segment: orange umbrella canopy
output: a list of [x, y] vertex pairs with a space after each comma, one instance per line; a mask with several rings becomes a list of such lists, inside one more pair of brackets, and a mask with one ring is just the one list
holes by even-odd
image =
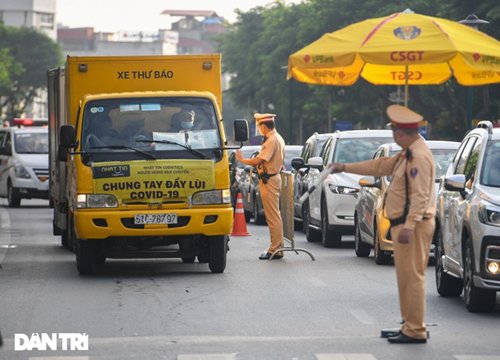
[[500, 41], [468, 26], [449, 20], [414, 13], [407, 10], [400, 13], [395, 13], [386, 17], [368, 19], [327, 34], [291, 55], [288, 62], [288, 79], [293, 78], [299, 81], [316, 84], [347, 86], [354, 84], [360, 76], [373, 84], [382, 85], [421, 85], [440, 84], [445, 82], [453, 75], [459, 84], [468, 86], [490, 84], [500, 82]]

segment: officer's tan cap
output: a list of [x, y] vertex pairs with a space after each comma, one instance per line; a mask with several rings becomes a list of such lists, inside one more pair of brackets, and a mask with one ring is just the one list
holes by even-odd
[[265, 122], [274, 121], [276, 116], [276, 114], [265, 113], [263, 114], [259, 113], [255, 113], [254, 116], [256, 123], [259, 124]]
[[402, 128], [419, 128], [419, 123], [423, 120], [423, 116], [411, 110], [404, 106], [398, 105], [390, 105], [386, 111], [388, 116], [391, 121], [391, 127]]

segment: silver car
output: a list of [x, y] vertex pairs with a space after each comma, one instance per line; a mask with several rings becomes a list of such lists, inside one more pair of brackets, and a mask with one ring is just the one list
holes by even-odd
[[500, 290], [500, 128], [493, 129], [491, 122], [485, 121], [479, 123], [477, 128], [468, 133], [463, 140], [440, 186], [438, 194], [437, 223], [437, 235], [435, 250], [436, 263], [435, 272], [437, 291], [442, 297], [457, 297], [463, 292], [466, 308], [472, 312], [484, 312], [494, 310], [496, 303], [496, 292]]

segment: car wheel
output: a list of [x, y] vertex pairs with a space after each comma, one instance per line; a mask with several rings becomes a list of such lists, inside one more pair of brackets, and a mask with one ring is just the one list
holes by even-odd
[[444, 297], [458, 297], [462, 293], [463, 285], [463, 281], [446, 273], [443, 266], [443, 260], [444, 250], [441, 235], [438, 229], [436, 233], [437, 238], [435, 244], [434, 252], [435, 264], [435, 275], [436, 287], [439, 294]]
[[360, 231], [359, 223], [357, 219], [357, 215], [355, 213], [355, 233], [354, 237], [355, 247], [355, 252], [358, 257], [368, 257], [370, 253], [371, 249], [369, 245], [363, 242], [362, 241]]
[[209, 247], [210, 251], [209, 258], [209, 267], [212, 273], [223, 273], [225, 269], [226, 265], [226, 258], [227, 250], [228, 236], [222, 236], [214, 236], [210, 237], [209, 242]]
[[381, 265], [387, 265], [391, 263], [391, 259], [392, 259], [391, 253], [380, 249], [380, 238], [378, 229], [375, 225], [374, 230], [374, 259], [376, 264]]
[[336, 248], [341, 247], [341, 235], [337, 233], [333, 230], [329, 229], [329, 222], [328, 211], [325, 198], [323, 198], [321, 202], [321, 226], [322, 232], [321, 230], [322, 242], [323, 246], [327, 248]]
[[464, 299], [466, 307], [470, 312], [489, 312], [494, 309], [496, 302], [496, 293], [495, 291], [479, 288], [475, 286], [473, 280], [474, 268], [472, 244], [470, 237], [466, 240], [464, 264], [464, 281], [463, 283]]
[[8, 186], [8, 195], [7, 193], [8, 203], [9, 207], [16, 208], [20, 207], [21, 198], [19, 194], [19, 190], [17, 188], [13, 187], [9, 179]]
[[258, 208], [259, 209], [256, 195], [254, 195], [253, 206], [253, 211], [254, 223], [257, 225], [264, 225], [266, 222], [265, 216], [259, 214]]
[[305, 202], [303, 206], [303, 217], [304, 231], [308, 242], [319, 242], [321, 239], [321, 233], [317, 231], [317, 230], [310, 227], [310, 219], [309, 206], [308, 202]]

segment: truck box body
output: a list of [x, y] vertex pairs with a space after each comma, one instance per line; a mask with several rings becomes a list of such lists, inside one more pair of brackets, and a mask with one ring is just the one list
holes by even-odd
[[[54, 235], [61, 234], [62, 243], [75, 250], [79, 272], [83, 274], [93, 273], [96, 265], [107, 257], [181, 257], [184, 262], [192, 262], [196, 256], [200, 262], [208, 262], [213, 273], [224, 271], [228, 237], [232, 229], [233, 215], [229, 192], [229, 168], [221, 110], [220, 55], [191, 55], [182, 56], [68, 57], [66, 67], [49, 71], [49, 138], [51, 187], [50, 191], [51, 203], [54, 208]], [[64, 145], [64, 130], [69, 124], [74, 130], [74, 142], [70, 146]], [[178, 130], [179, 124], [193, 126], [189, 129]], [[179, 122], [182, 117], [191, 118], [191, 123]]]

